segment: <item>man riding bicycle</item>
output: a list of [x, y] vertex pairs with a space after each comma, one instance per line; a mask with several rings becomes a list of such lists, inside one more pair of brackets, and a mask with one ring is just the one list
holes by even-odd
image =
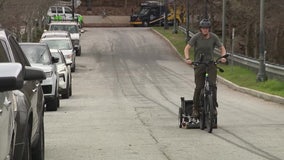
[[[226, 55], [226, 50], [224, 46], [221, 42], [217, 35], [211, 32], [210, 33], [211, 23], [208, 19], [202, 19], [199, 24], [200, 32], [196, 33], [188, 42], [184, 49], [185, 62], [191, 65], [193, 61], [191, 61], [190, 56], [190, 48], [194, 47], [194, 62], [208, 63], [209, 67], [208, 69], [210, 88], [213, 88], [213, 100], [216, 108], [218, 107], [217, 98], [217, 88], [216, 84], [217, 74], [217, 70], [213, 57], [215, 47], [219, 47], [221, 56]], [[199, 65], [194, 67], [195, 79], [195, 85], [196, 85], [194, 93], [193, 102], [193, 108], [191, 118], [199, 118], [199, 112], [200, 104], [199, 99], [201, 91], [204, 86], [206, 67], [203, 63]], [[224, 63], [226, 62], [226, 58], [222, 58], [220, 62]], [[217, 116], [217, 111], [215, 107], [215, 113]]]

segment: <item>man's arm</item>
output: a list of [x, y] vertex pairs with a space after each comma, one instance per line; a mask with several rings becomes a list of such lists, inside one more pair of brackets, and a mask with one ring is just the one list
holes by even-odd
[[[223, 56], [226, 54], [226, 50], [224, 46], [223, 45], [218, 49], [220, 49], [220, 53], [222, 57]], [[222, 58], [221, 61], [223, 63], [225, 63], [227, 61], [226, 58]]]
[[187, 44], [184, 49], [184, 53], [185, 61], [187, 64], [192, 64], [192, 61], [190, 59], [190, 50], [191, 46], [188, 44]]
[[221, 57], [222, 55], [223, 57], [226, 53], [226, 50], [224, 46], [222, 45], [220, 48]]

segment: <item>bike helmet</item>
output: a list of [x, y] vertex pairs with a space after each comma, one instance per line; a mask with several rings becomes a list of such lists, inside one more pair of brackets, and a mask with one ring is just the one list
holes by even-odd
[[199, 24], [199, 27], [202, 28], [210, 28], [211, 27], [211, 23], [210, 20], [206, 19], [202, 19]]

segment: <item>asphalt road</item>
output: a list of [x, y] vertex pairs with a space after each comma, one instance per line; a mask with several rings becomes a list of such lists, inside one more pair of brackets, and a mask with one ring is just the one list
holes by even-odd
[[86, 32], [82, 36], [82, 56], [77, 58], [77, 69], [73, 76], [73, 96], [66, 100], [61, 100], [61, 105], [57, 112], [45, 112], [45, 126], [46, 160], [183, 160], [188, 159], [209, 160], [279, 160], [284, 159], [284, 109], [283, 105], [263, 100], [243, 93], [237, 92], [220, 83], [218, 85], [218, 99], [219, 103], [218, 116], [219, 127], [211, 134], [198, 129], [179, 129], [178, 124], [178, 108], [180, 104], [180, 97], [184, 96], [187, 100], [192, 98], [194, 86], [193, 69], [180, 60], [168, 43], [149, 29], [145, 28], [86, 28]]

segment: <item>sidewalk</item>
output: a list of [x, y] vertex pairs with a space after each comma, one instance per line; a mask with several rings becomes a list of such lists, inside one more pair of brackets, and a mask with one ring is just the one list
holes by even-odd
[[129, 22], [130, 18], [130, 16], [102, 16], [97, 16], [83, 15], [84, 28], [85, 27], [128, 27], [130, 26]]

